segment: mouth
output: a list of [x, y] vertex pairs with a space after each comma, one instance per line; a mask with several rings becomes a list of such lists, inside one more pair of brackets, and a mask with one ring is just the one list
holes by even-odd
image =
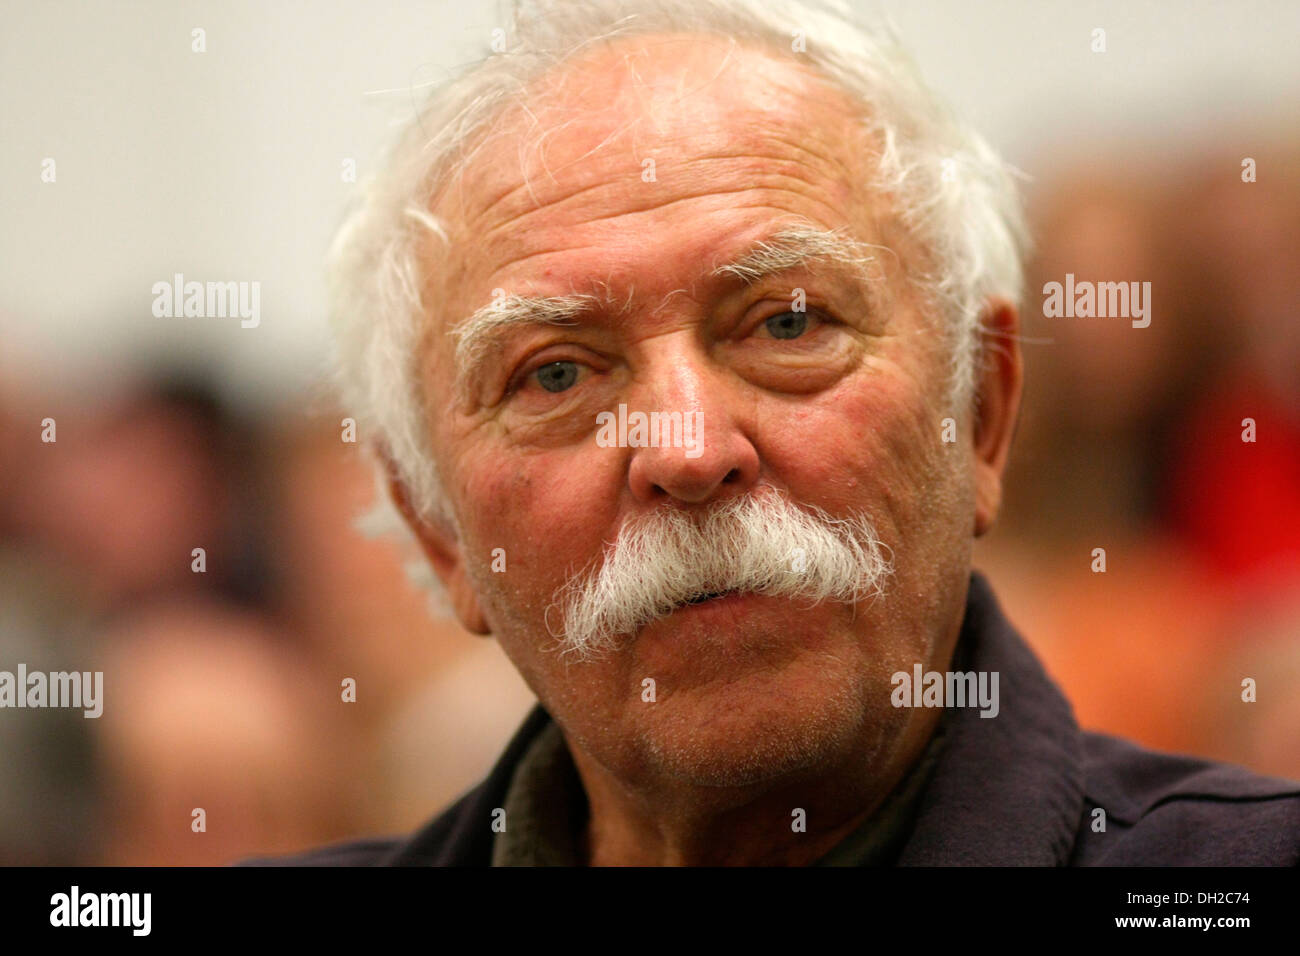
[[700, 604], [737, 593], [729, 590], [728, 591], [701, 593], [683, 602], [686, 605], [691, 606]]

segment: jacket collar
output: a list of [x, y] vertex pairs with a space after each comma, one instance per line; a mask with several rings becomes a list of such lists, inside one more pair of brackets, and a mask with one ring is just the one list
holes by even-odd
[[965, 645], [965, 670], [999, 673], [1000, 712], [993, 718], [981, 717], [978, 708], [960, 708], [951, 713], [950, 740], [923, 797], [915, 828], [900, 858], [899, 865], [1064, 865], [1071, 854], [1084, 803], [1082, 738], [1070, 706], [1021, 637], [1004, 616], [986, 580], [976, 571], [971, 578], [959, 647]]
[[[999, 714], [985, 719], [975, 707], [955, 709], [948, 716], [948, 740], [922, 796], [913, 831], [899, 856], [899, 865], [1064, 865], [1071, 854], [1084, 803], [1081, 735], [1069, 705], [1020, 636], [1007, 621], [983, 575], [972, 572], [957, 657], [963, 670], [999, 673]], [[456, 804], [398, 847], [383, 862], [392, 865], [489, 866], [492, 857], [493, 811], [503, 807], [513, 774], [532, 742], [552, 720], [540, 704], [533, 708], [487, 777]]]

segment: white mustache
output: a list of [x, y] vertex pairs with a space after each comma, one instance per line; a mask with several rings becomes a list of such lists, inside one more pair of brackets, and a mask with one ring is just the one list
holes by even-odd
[[[813, 604], [828, 600], [853, 603], [881, 595], [892, 570], [892, 557], [866, 514], [837, 519], [814, 505], [796, 506], [774, 488], [771, 493], [729, 499], [700, 518], [675, 507], [665, 507], [627, 522], [597, 564], [573, 575], [560, 587], [545, 617], [561, 652], [586, 660], [615, 647], [620, 637], [628, 636], [700, 595], [734, 591], [807, 599]], [[564, 625], [558, 634], [550, 625], [551, 612], [559, 610]]]

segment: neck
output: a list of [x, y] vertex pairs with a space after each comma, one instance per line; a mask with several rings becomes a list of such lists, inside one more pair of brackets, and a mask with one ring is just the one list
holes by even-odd
[[632, 788], [582, 751], [566, 734], [566, 741], [588, 797], [590, 813], [581, 852], [587, 865], [626, 865], [801, 866], [815, 862], [870, 819], [915, 764], [933, 734], [941, 712], [918, 707], [892, 753], [872, 753], [869, 743], [861, 743], [832, 764], [788, 778], [735, 788], [702, 787], [674, 781], [649, 781]]

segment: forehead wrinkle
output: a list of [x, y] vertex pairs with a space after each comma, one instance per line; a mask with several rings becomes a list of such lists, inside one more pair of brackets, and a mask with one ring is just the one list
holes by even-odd
[[[670, 164], [660, 166], [661, 171], [677, 166], [692, 173], [685, 186], [666, 196], [650, 195], [648, 202], [619, 204], [620, 208], [599, 215], [582, 217], [584, 222], [597, 222], [632, 215], [657, 212], [678, 203], [746, 192], [787, 191], [812, 201], [825, 202], [821, 180], [852, 187], [853, 178], [838, 160], [798, 144], [784, 143], [786, 147], [801, 155], [770, 156], [748, 151], [732, 151], [684, 157]], [[490, 241], [519, 229], [534, 215], [541, 213], [554, 215], [555, 211], [592, 198], [589, 194], [602, 191], [611, 193], [616, 199], [623, 200], [627, 183], [624, 177], [609, 177], [594, 169], [590, 181], [567, 189], [562, 188], [554, 195], [539, 199], [530, 182], [518, 183], [494, 199], [474, 217], [479, 221], [498, 219], [476, 234], [479, 241]], [[734, 184], [710, 178], [706, 172], [701, 179], [697, 168], [716, 163], [748, 163], [753, 169], [738, 168], [737, 173], [744, 172], [743, 182]], [[499, 209], [522, 192], [529, 194], [522, 202], [515, 198], [512, 208]], [[838, 167], [840, 176], [826, 176], [825, 166]]]
[[[499, 198], [504, 199], [520, 189], [525, 189], [536, 209], [547, 205], [537, 198], [530, 176], [527, 158], [530, 152], [536, 156], [546, 177], [557, 186], [561, 185], [548, 160], [545, 147], [548, 140], [578, 122], [592, 118], [596, 112], [581, 106], [566, 107], [557, 101], [538, 105], [542, 113], [569, 113], [568, 119], [543, 127], [535, 136], [521, 136], [518, 143], [517, 154], [523, 182]], [[614, 125], [601, 140], [581, 154], [566, 161], [560, 169], [576, 166], [619, 139], [630, 130], [634, 132], [646, 117], [642, 115], [634, 115]], [[527, 95], [521, 95], [517, 105], [527, 111], [531, 120], [530, 129], [535, 130], [542, 126], [541, 119], [526, 105]], [[564, 198], [572, 198], [575, 193]]]
[[[519, 173], [512, 184], [492, 190], [495, 194], [470, 217], [489, 224], [502, 205], [499, 222], [487, 226], [485, 235], [490, 235], [537, 210], [566, 204], [591, 191], [624, 184], [622, 160], [611, 155], [607, 148], [631, 129], [633, 133], [632, 153], [638, 155], [636, 134], [648, 117], [639, 113], [614, 124], [602, 134], [592, 131], [600, 141], [553, 169], [543, 146], [560, 132], [602, 112], [580, 106], [564, 107], [556, 104], [546, 110], [561, 114], [557, 123], [547, 123], [529, 109], [524, 130], [515, 132]], [[673, 163], [687, 168], [702, 163], [732, 160], [747, 160], [767, 164], [795, 168], [803, 173], [802, 177], [789, 170], [780, 177], [784, 179], [806, 179], [810, 173], [851, 186], [859, 180], [839, 151], [844, 144], [837, 138], [828, 136], [821, 124], [809, 125], [796, 116], [787, 116], [775, 123], [770, 113], [757, 116], [734, 116], [738, 128], [725, 137], [709, 135], [709, 131], [691, 128], [657, 136], [655, 152], [685, 150]], [[539, 197], [536, 178], [531, 175], [526, 159], [530, 148], [539, 155], [544, 175], [556, 188], [551, 195]], [[572, 184], [561, 184], [556, 175], [560, 170], [587, 172]], [[506, 118], [499, 116], [493, 138], [512, 136]], [[593, 164], [590, 159], [600, 151], [614, 164], [613, 177], [607, 163]], [[772, 146], [779, 147], [787, 155], [770, 155]], [[480, 170], [491, 175], [493, 166], [480, 166]], [[856, 110], [848, 118], [861, 120]]]
[[559, 181], [548, 163], [544, 147], [546, 139], [559, 133], [578, 120], [577, 115], [563, 122], [546, 128], [532, 141], [521, 139], [518, 145], [518, 161], [523, 177], [522, 187], [526, 190], [535, 207], [543, 206], [535, 191], [530, 177], [527, 156], [530, 150], [537, 156], [545, 176], [558, 186]]

